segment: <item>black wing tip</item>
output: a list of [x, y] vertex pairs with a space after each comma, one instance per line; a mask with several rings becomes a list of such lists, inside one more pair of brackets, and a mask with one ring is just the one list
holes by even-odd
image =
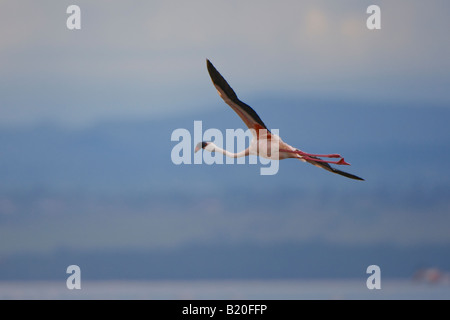
[[259, 124], [264, 128], [267, 129], [266, 125], [263, 122], [255, 111], [251, 107], [240, 101], [235, 92], [220, 73], [208, 59], [206, 59], [207, 63], [207, 68], [211, 79], [216, 89], [220, 89], [226, 96], [226, 98], [222, 97], [224, 99], [228, 99], [239, 105], [239, 107], [243, 109], [253, 120]]
[[211, 73], [215, 71], [216, 72], [218, 72], [216, 68], [214, 66], [209, 59], [206, 59], [207, 67], [208, 71], [210, 74], [211, 76]]
[[365, 181], [366, 180], [362, 178], [357, 176], [340, 170], [333, 168], [333, 172], [339, 174], [348, 178], [361, 181]]
[[206, 59], [207, 63], [207, 68], [210, 75], [212, 79], [213, 80], [217, 79], [218, 80], [222, 78], [223, 80], [224, 81], [225, 81], [218, 71], [210, 61], [209, 59]]
[[[362, 178], [352, 174], [342, 171], [331, 166], [327, 163], [323, 162], [319, 162], [312, 160], [305, 160], [309, 163], [316, 166], [324, 169], [330, 172], [341, 175], [348, 178], [361, 181], [365, 181], [366, 180]], [[316, 157], [315, 157], [311, 157], [313, 158], [320, 159]]]
[[210, 61], [209, 59], [206, 59], [207, 63], [207, 69], [211, 79], [214, 85], [224, 91], [227, 96], [232, 100], [237, 103], [241, 102], [240, 101], [237, 96], [233, 89], [231, 87], [220, 73], [214, 66]]

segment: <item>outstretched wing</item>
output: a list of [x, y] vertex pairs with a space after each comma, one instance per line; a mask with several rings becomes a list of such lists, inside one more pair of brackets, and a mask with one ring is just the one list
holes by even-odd
[[235, 111], [244, 122], [248, 128], [256, 130], [264, 129], [268, 130], [266, 126], [255, 111], [249, 106], [243, 102], [239, 100], [235, 92], [234, 91], [223, 77], [217, 70], [209, 60], [207, 60], [207, 68], [212, 81], [222, 99]]
[[[346, 177], [349, 178], [357, 180], [360, 180], [364, 181], [364, 179], [352, 174], [339, 170], [330, 166], [328, 163], [315, 161], [311, 160], [304, 160], [311, 164], [320, 168], [322, 168], [329, 171]], [[315, 158], [317, 157], [312, 157], [311, 155], [311, 158]]]

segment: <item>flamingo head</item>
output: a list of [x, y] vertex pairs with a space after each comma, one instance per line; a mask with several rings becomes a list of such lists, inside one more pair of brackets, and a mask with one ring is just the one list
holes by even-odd
[[203, 149], [207, 147], [210, 142], [207, 142], [204, 141], [200, 142], [196, 145], [194, 153], [198, 152], [201, 149]]

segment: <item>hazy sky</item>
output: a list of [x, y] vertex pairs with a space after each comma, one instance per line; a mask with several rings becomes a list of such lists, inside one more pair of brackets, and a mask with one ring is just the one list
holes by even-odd
[[[162, 1], [106, 1], [2, 0], [0, 4], [0, 129], [0, 214], [0, 254], [28, 251], [44, 251], [67, 247], [91, 248], [139, 246], [151, 248], [176, 246], [191, 242], [231, 242], [324, 241], [348, 244], [384, 243], [406, 245], [449, 243], [449, 170], [442, 163], [448, 156], [447, 109], [427, 108], [431, 106], [450, 107], [450, 0], [397, 0], [393, 1], [365, 0], [248, 1], [226, 0]], [[353, 164], [348, 171], [366, 178], [364, 184], [355, 184], [318, 168], [287, 161], [283, 163], [279, 174], [270, 178], [257, 175], [254, 168], [233, 169], [222, 166], [175, 166], [170, 160], [170, 132], [178, 126], [192, 125], [193, 115], [180, 122], [173, 118], [179, 113], [211, 116], [210, 110], [222, 110], [210, 125], [243, 127], [243, 123], [219, 98], [206, 69], [205, 58], [210, 59], [245, 102], [267, 97], [261, 107], [283, 95], [297, 104], [270, 110], [270, 117], [262, 117], [267, 124], [277, 126], [286, 142], [313, 153], [340, 152]], [[337, 107], [356, 100], [352, 109], [335, 109], [324, 120], [319, 108], [307, 110], [305, 119], [296, 120], [305, 114], [298, 106], [303, 97], [309, 101], [337, 101]], [[373, 3], [381, 7], [381, 30], [367, 30], [367, 7]], [[81, 30], [68, 30], [66, 8], [74, 3], [81, 7]], [[173, 199], [174, 189], [201, 194], [195, 200]], [[403, 107], [415, 106], [415, 112], [390, 112], [397, 102]], [[119, 196], [100, 197], [102, 185], [106, 190], [118, 190]], [[261, 197], [268, 201], [255, 209], [252, 200], [259, 204]], [[275, 196], [259, 191], [277, 189]], [[203, 190], [214, 194], [205, 201]], [[147, 199], [153, 188], [160, 192]], [[164, 116], [166, 121], [146, 121]], [[235, 194], [222, 193], [228, 186]], [[65, 130], [79, 126], [87, 130]]]
[[[0, 125], [19, 125], [47, 122], [65, 125], [83, 125], [110, 119], [148, 117], [197, 110], [217, 101], [205, 67], [205, 58], [209, 58], [241, 95], [248, 96], [278, 94], [333, 96], [386, 101], [390, 100], [420, 104], [450, 104], [448, 89], [450, 82], [450, 43], [448, 39], [450, 3], [446, 1], [352, 1], [220, 1], [216, 0], [170, 1], [75, 1], [81, 7], [81, 30], [68, 30], [66, 9], [73, 1], [19, 1], [7, 0], [0, 2]], [[381, 30], [368, 30], [366, 8], [374, 3], [381, 7]]]

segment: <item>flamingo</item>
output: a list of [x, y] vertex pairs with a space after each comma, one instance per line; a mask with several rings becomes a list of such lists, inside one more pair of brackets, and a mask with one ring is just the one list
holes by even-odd
[[[218, 152], [232, 158], [237, 158], [251, 155], [255, 155], [274, 160], [280, 160], [290, 158], [294, 158], [348, 178], [358, 180], [365, 180], [357, 176], [334, 168], [329, 164], [342, 165], [350, 165], [338, 154], [313, 154], [304, 152], [287, 144], [277, 135], [271, 133], [256, 112], [250, 106], [239, 100], [236, 94], [227, 82], [207, 58], [207, 69], [212, 81], [220, 96], [237, 114], [243, 121], [251, 131], [253, 137], [248, 148], [238, 153], [233, 153], [219, 147], [212, 142], [208, 141], [203, 141], [198, 143], [195, 148], [195, 153], [202, 149], [211, 152]], [[320, 158], [341, 158], [337, 161], [325, 160]]]

